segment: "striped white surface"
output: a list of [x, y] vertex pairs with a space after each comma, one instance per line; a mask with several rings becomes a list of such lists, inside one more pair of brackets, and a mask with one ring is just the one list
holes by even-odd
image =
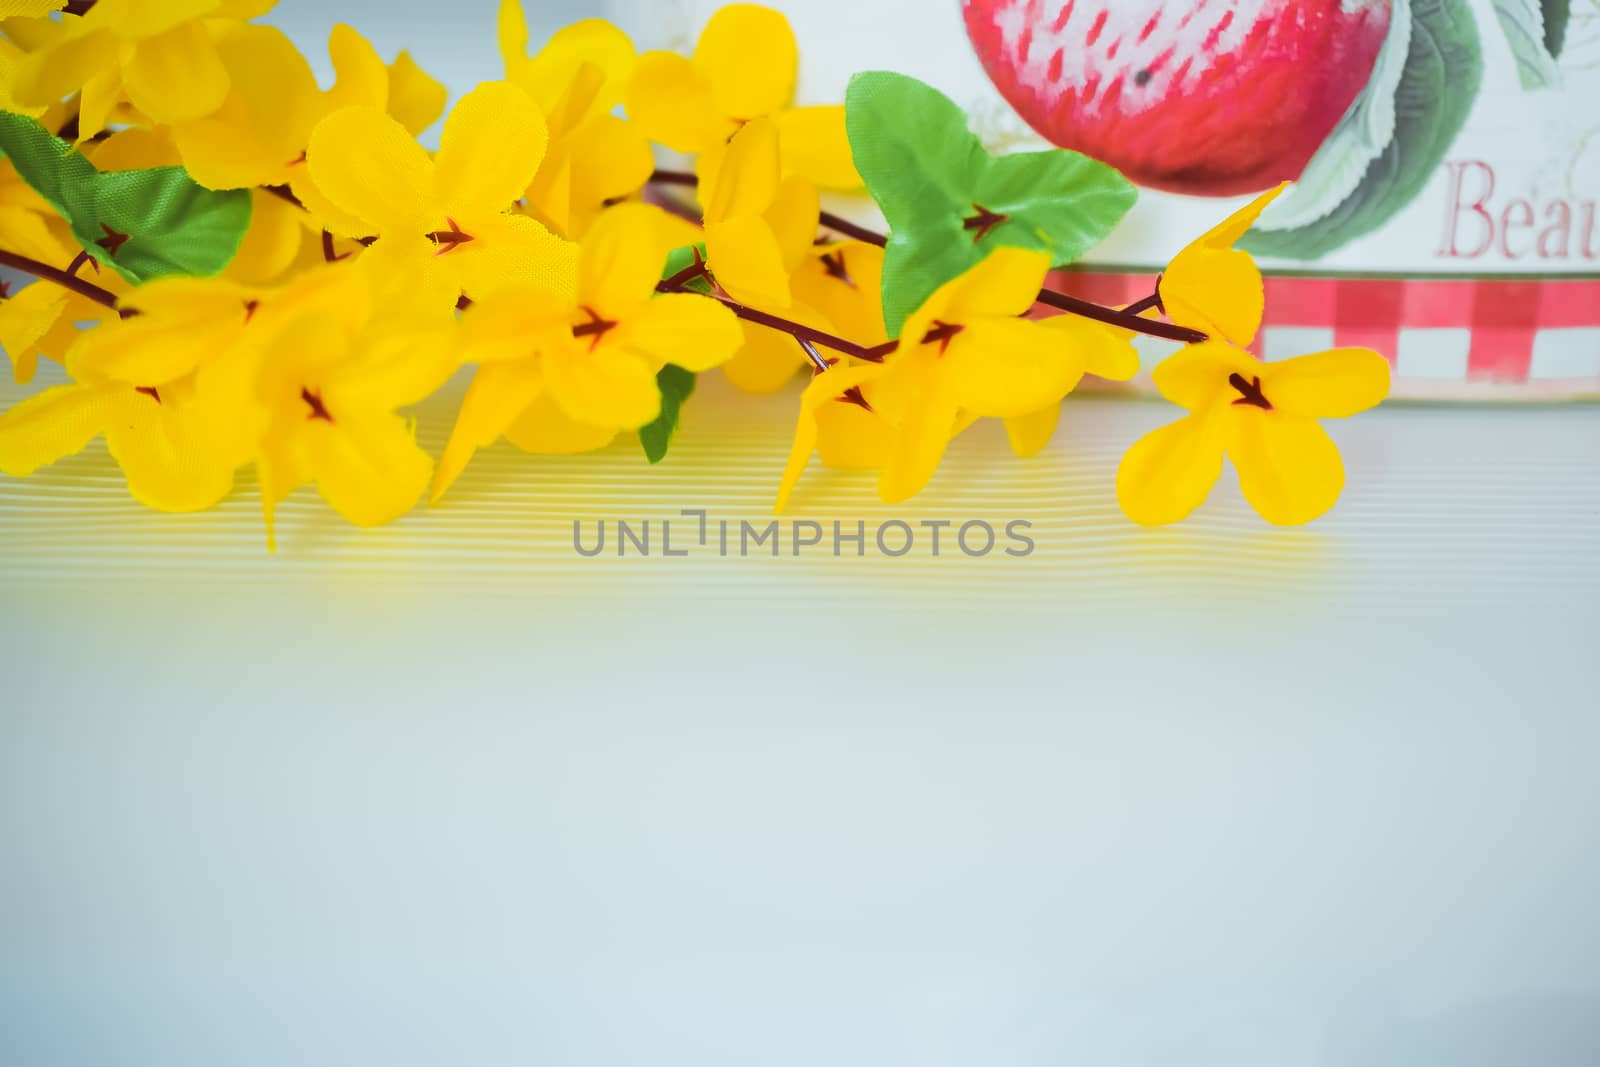
[[[790, 596], [804, 598], [950, 595], [1039, 604], [1286, 601], [1313, 610], [1371, 610], [1483, 601], [1562, 607], [1600, 592], [1595, 515], [1600, 506], [1600, 410], [1581, 408], [1518, 411], [1390, 409], [1331, 426], [1350, 467], [1347, 495], [1331, 517], [1303, 530], [1275, 530], [1257, 521], [1228, 480], [1190, 523], [1158, 532], [1137, 529], [1119, 515], [1113, 493], [1116, 464], [1128, 444], [1175, 412], [1162, 404], [1075, 398], [1050, 451], [1028, 462], [1011, 458], [997, 424], [981, 425], [957, 442], [929, 492], [906, 506], [878, 504], [870, 475], [810, 469], [787, 519], [845, 526], [936, 520], [1029, 521], [1038, 547], [1032, 557], [968, 559], [950, 550], [935, 560], [922, 543], [904, 558], [832, 558], [827, 544], [795, 558], [720, 558], [714, 543], [684, 559], [659, 558], [659, 523], [673, 518], [676, 548], [696, 526], [679, 512], [704, 508], [713, 522], [766, 524], [788, 443], [795, 397], [742, 398], [709, 376], [666, 463], [650, 469], [630, 439], [594, 456], [528, 457], [504, 443], [480, 455], [448, 498], [381, 530], [348, 527], [306, 489], [282, 508], [279, 554], [267, 555], [252, 478], [245, 472], [233, 497], [209, 514], [175, 516], [150, 513], [130, 498], [101, 445], [26, 480], [0, 480], [0, 581], [20, 591], [72, 586], [110, 590], [174, 584], [219, 589], [306, 583], [467, 590], [486, 595], [559, 594]], [[582, 520], [590, 544], [599, 519], [653, 523], [658, 540], [652, 559], [612, 555], [586, 560], [572, 549], [572, 523]], [[420, 438], [437, 453], [458, 402], [460, 382], [420, 411]], [[0, 396], [7, 404], [19, 391], [7, 385]]]

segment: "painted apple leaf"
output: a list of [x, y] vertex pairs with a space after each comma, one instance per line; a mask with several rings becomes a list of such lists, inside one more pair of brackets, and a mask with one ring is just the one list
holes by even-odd
[[1543, 0], [1493, 0], [1495, 15], [1505, 34], [1516, 63], [1520, 84], [1526, 91], [1557, 87], [1562, 83], [1555, 53], [1548, 47], [1548, 33]]
[[967, 115], [949, 98], [914, 78], [887, 72], [865, 72], [851, 79], [846, 100], [846, 124], [855, 163], [891, 229], [882, 273], [885, 323], [891, 336], [936, 289], [982, 261], [996, 247], [1019, 247], [1048, 252], [1057, 267], [1072, 263], [1105, 238], [1133, 206], [1138, 192], [1117, 170], [1073, 151], [1057, 150], [991, 157], [968, 127]]
[[1408, 59], [1412, 33], [1411, 0], [1393, 0], [1391, 25], [1366, 87], [1308, 164], [1298, 180], [1262, 213], [1257, 227], [1264, 230], [1291, 230], [1312, 224], [1331, 213], [1358, 189], [1371, 166], [1393, 142], [1396, 129], [1396, 97]]
[[1564, 50], [1571, 15], [1570, 0], [1543, 0], [1542, 5], [1546, 48], [1550, 55], [1559, 58]]
[[640, 441], [649, 462], [656, 465], [665, 458], [680, 419], [682, 408], [694, 391], [696, 384], [696, 374], [670, 363], [658, 373], [657, 380], [661, 395], [661, 410], [657, 419], [639, 430]]
[[1411, 0], [1413, 21], [1411, 43], [1395, 102], [1395, 136], [1352, 194], [1330, 212], [1311, 224], [1290, 229], [1254, 229], [1239, 244], [1256, 255], [1313, 261], [1378, 228], [1415, 200], [1437, 169], [1464, 124], [1478, 95], [1483, 73], [1481, 44], [1470, 0]]
[[211, 276], [223, 270], [234, 257], [250, 225], [252, 206], [250, 190], [212, 191], [197, 185], [180, 166], [103, 173], [73, 147], [27, 116], [0, 111], [0, 153], [12, 161], [21, 177], [66, 220], [79, 243], [96, 260], [135, 284], [166, 276]]

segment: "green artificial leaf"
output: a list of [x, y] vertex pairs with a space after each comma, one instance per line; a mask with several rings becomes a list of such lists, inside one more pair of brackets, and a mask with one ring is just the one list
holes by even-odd
[[1571, 17], [1570, 0], [1543, 0], [1542, 6], [1546, 49], [1551, 56], [1559, 58], [1563, 53]]
[[102, 174], [73, 147], [27, 116], [0, 111], [0, 153], [12, 160], [20, 176], [68, 222], [76, 239], [97, 262], [109, 267], [134, 284], [170, 275], [211, 276], [223, 270], [236, 254], [250, 224], [252, 207], [249, 190], [214, 191], [201, 188], [178, 166]]
[[1253, 229], [1239, 245], [1257, 255], [1302, 260], [1315, 260], [1380, 227], [1415, 200], [1437, 169], [1464, 124], [1481, 86], [1483, 67], [1480, 41], [1470, 0], [1411, 0], [1413, 22], [1410, 48], [1396, 97], [1394, 139], [1367, 171], [1358, 187], [1337, 207], [1312, 223], [1291, 229]]
[[891, 336], [942, 285], [972, 268], [997, 247], [1019, 247], [1049, 253], [1055, 267], [1075, 261], [1106, 237], [1133, 206], [1138, 191], [1114, 169], [1076, 152], [1057, 150], [992, 157], [968, 127], [966, 114], [949, 98], [916, 79], [888, 72], [865, 72], [852, 77], [846, 97], [847, 132], [857, 168], [891, 228], [883, 274], [884, 320]]
[[696, 374], [670, 363], [658, 373], [657, 380], [661, 395], [661, 410], [658, 419], [639, 430], [640, 441], [650, 464], [658, 464], [667, 454], [671, 439], [677, 427], [683, 406], [693, 393], [696, 385]]
[[1492, 0], [1495, 14], [1506, 36], [1516, 62], [1520, 84], [1524, 90], [1536, 90], [1560, 86], [1561, 78], [1555, 55], [1548, 46], [1548, 29], [1542, 0]]

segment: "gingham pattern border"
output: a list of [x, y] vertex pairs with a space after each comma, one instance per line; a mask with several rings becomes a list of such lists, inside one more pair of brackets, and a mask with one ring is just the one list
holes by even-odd
[[[1366, 346], [1384, 353], [1394, 366], [1397, 396], [1544, 399], [1600, 394], [1600, 278], [1456, 279], [1272, 276], [1266, 278], [1266, 317], [1254, 349], [1268, 361], [1338, 346]], [[1152, 273], [1067, 271], [1055, 278], [1066, 291], [1104, 304], [1127, 304], [1150, 294]]]

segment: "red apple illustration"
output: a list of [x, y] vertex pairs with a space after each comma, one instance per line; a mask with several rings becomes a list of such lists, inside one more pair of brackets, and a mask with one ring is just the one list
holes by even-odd
[[1299, 175], [1369, 80], [1390, 25], [1393, 0], [963, 0], [968, 33], [986, 70], [1002, 94], [1032, 127], [1051, 142], [1102, 159], [1142, 186], [1216, 197], [1257, 192]]

